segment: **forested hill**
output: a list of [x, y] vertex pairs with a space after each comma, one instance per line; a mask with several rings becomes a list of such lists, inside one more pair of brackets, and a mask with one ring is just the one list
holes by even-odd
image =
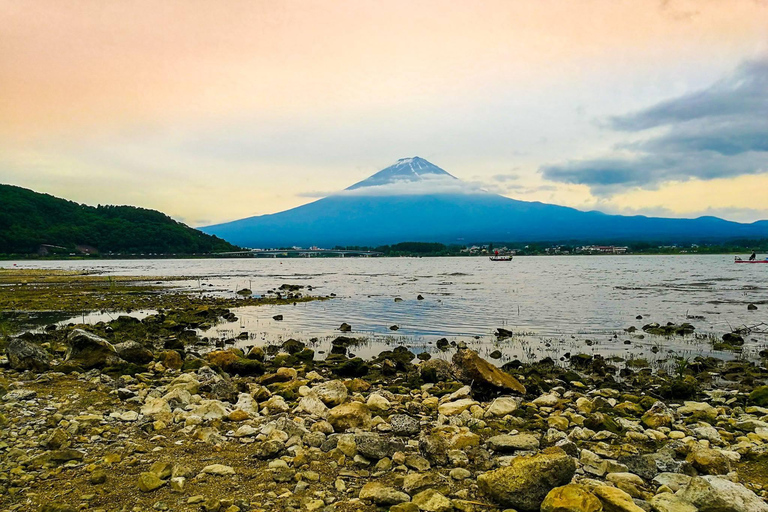
[[88, 206], [19, 187], [0, 184], [0, 254], [16, 254], [49, 253], [96, 250], [101, 253], [114, 253], [195, 254], [230, 251], [238, 248], [215, 236], [209, 235], [178, 222], [158, 211], [129, 206]]

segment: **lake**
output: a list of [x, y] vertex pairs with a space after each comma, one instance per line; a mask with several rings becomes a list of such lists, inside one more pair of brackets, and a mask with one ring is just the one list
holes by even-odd
[[[353, 327], [352, 335], [367, 340], [353, 351], [364, 358], [377, 354], [383, 347], [402, 344], [446, 358], [433, 344], [442, 336], [453, 342], [464, 341], [487, 357], [493, 350], [501, 350], [500, 363], [514, 359], [529, 361], [548, 356], [558, 360], [567, 352], [622, 356], [626, 359], [643, 358], [657, 362], [676, 356], [712, 355], [726, 359], [741, 357], [754, 359], [768, 344], [768, 265], [734, 265], [732, 256], [705, 255], [651, 256], [563, 256], [517, 257], [510, 262], [492, 262], [485, 257], [429, 258], [383, 258], [140, 260], [1, 262], [0, 267], [48, 268], [95, 271], [118, 275], [159, 276], [195, 276], [191, 279], [171, 283], [172, 287], [209, 294], [232, 295], [241, 288], [251, 288], [256, 296], [285, 283], [311, 286], [315, 295], [337, 294], [334, 299], [286, 306], [249, 307], [236, 309], [239, 321], [220, 325], [202, 335], [214, 338], [230, 338], [247, 331], [250, 338], [238, 345], [277, 344], [292, 337], [324, 352], [344, 321]], [[740, 354], [712, 350], [711, 339], [742, 325], [755, 326]], [[640, 327], [651, 322], [689, 322], [697, 328], [694, 336], [668, 338], [644, 335]], [[498, 342], [493, 334], [500, 327], [516, 332], [516, 337]], [[109, 319], [117, 315], [98, 313], [77, 318], [88, 322]], [[631, 335], [623, 330], [632, 325], [639, 329]], [[748, 304], [757, 304], [757, 311], [747, 311]], [[282, 322], [271, 318], [282, 313]]]

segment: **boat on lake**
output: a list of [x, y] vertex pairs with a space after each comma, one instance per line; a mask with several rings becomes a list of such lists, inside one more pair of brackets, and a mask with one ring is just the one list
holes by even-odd
[[737, 256], [734, 261], [735, 263], [754, 264], [759, 263], [768, 264], [768, 258], [761, 260], [744, 260]]
[[513, 256], [509, 255], [493, 255], [495, 256], [491, 256], [488, 258], [492, 261], [511, 261]]

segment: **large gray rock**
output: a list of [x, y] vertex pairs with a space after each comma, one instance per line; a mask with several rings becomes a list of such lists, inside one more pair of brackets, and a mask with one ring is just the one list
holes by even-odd
[[372, 432], [366, 432], [354, 435], [354, 439], [358, 453], [369, 459], [378, 460], [390, 456], [396, 451], [404, 450], [404, 444], [397, 440], [391, 440]]
[[686, 486], [676, 493], [678, 497], [696, 506], [700, 512], [768, 512], [768, 505], [753, 492], [741, 485], [719, 476], [708, 475], [701, 477], [694, 477]]
[[119, 356], [113, 345], [106, 340], [92, 333], [79, 329], [75, 329], [69, 335], [67, 339], [68, 345], [65, 360], [82, 367], [86, 369], [95, 368], [99, 368], [124, 362]]
[[45, 371], [49, 369], [50, 365], [51, 355], [46, 351], [36, 344], [19, 338], [11, 338], [8, 342], [6, 349], [6, 353], [8, 357], [11, 368], [20, 371], [32, 370], [33, 371]]
[[508, 466], [481, 474], [477, 480], [480, 489], [487, 495], [500, 504], [520, 510], [534, 512], [538, 511], [545, 497], [552, 489], [569, 483], [575, 472], [576, 468], [574, 460], [564, 451], [556, 446], [544, 450], [534, 455], [514, 458]]

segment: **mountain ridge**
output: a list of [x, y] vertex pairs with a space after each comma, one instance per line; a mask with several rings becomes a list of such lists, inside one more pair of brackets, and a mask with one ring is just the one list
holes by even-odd
[[[445, 181], [450, 176], [450, 183], [464, 183], [435, 165], [416, 157], [403, 159], [340, 193], [278, 213], [251, 217], [199, 229], [243, 246], [257, 248], [292, 246], [380, 245], [408, 241], [451, 243], [578, 240], [589, 241], [603, 240], [686, 241], [720, 240], [750, 237], [768, 237], [768, 220], [745, 225], [714, 217], [690, 219], [614, 215], [537, 202], [526, 202], [470, 188], [462, 193], [455, 193], [455, 187], [444, 193], [407, 193], [408, 189]], [[413, 159], [425, 170], [414, 180], [406, 180]], [[392, 194], [379, 194], [388, 187], [392, 189]]]
[[0, 248], [0, 254], [31, 254], [40, 251], [73, 251], [80, 247], [87, 247], [87, 253], [95, 249], [100, 252], [139, 252], [161, 254], [188, 254], [238, 250], [236, 246], [218, 238], [185, 225], [158, 211], [131, 206], [90, 206], [12, 185], [0, 184]]

